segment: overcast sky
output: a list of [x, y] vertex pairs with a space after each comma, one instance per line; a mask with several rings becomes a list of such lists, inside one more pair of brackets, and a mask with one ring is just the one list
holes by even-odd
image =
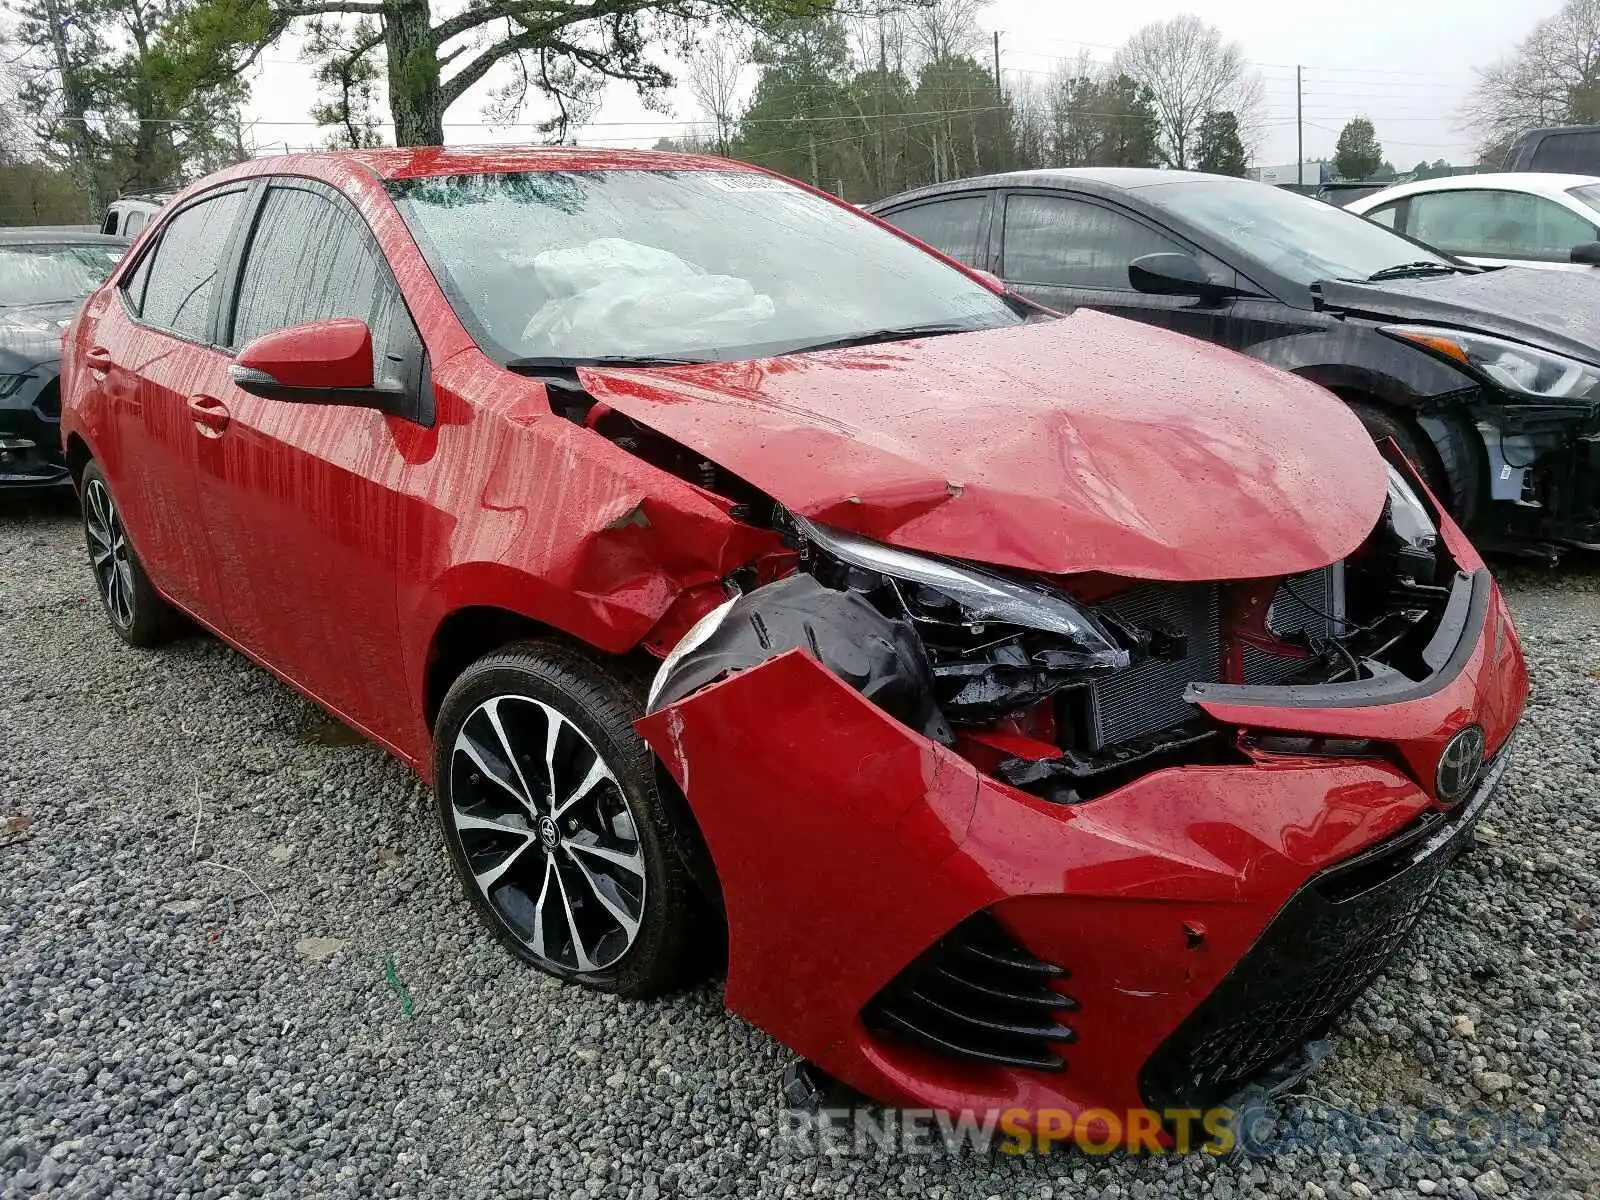
[[[1304, 145], [1307, 159], [1331, 155], [1338, 130], [1353, 115], [1371, 117], [1388, 158], [1403, 171], [1421, 159], [1472, 162], [1478, 138], [1461, 127], [1460, 111], [1474, 79], [1472, 70], [1504, 55], [1540, 19], [1558, 10], [1561, 0], [1387, 0], [1208, 0], [1203, 4], [1152, 0], [1126, 0], [1097, 4], [1066, 0], [993, 0], [982, 19], [986, 31], [1000, 31], [1003, 72], [1048, 74], [1061, 59], [1074, 59], [1083, 51], [1104, 60], [1141, 24], [1195, 10], [1240, 44], [1265, 85], [1265, 134], [1254, 158], [1257, 165], [1289, 164], [1295, 157], [1295, 64], [1303, 65]], [[308, 109], [315, 99], [308, 67], [297, 60], [294, 46], [285, 44], [268, 53], [247, 115], [255, 120], [254, 136], [263, 151], [304, 146], [325, 136], [309, 124]], [[613, 88], [594, 124], [577, 131], [580, 143], [643, 146], [687, 128], [677, 123], [702, 117], [681, 90], [669, 98], [670, 114], [650, 112], [626, 88]], [[530, 128], [488, 128], [480, 112], [486, 88], [480, 85], [447, 113], [446, 141], [454, 143], [528, 141]]]

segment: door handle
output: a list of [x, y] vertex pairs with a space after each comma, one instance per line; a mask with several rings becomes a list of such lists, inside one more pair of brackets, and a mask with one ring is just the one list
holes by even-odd
[[225, 405], [218, 399], [202, 394], [190, 396], [188, 403], [189, 414], [202, 435], [213, 438], [220, 437], [230, 422], [230, 415]]
[[113, 362], [109, 351], [101, 346], [94, 346], [88, 350], [85, 356], [85, 366], [92, 372], [103, 375], [108, 373], [113, 366]]

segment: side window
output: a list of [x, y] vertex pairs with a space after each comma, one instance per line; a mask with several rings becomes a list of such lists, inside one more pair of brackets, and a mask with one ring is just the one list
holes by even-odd
[[1129, 291], [1128, 266], [1134, 259], [1150, 253], [1182, 251], [1182, 247], [1124, 215], [1100, 206], [1060, 196], [1012, 195], [1006, 202], [1002, 276], [1008, 283], [1062, 286]]
[[148, 214], [138, 210], [134, 210], [128, 213], [124, 223], [124, 235], [130, 238], [141, 232], [148, 220]]
[[118, 214], [114, 209], [107, 212], [103, 222], [101, 233], [109, 235], [116, 235], [118, 231]]
[[917, 205], [885, 216], [889, 222], [964, 264], [974, 267], [982, 266], [985, 258], [983, 241], [987, 232], [986, 212], [987, 198], [980, 193]]
[[290, 186], [272, 186], [260, 212], [241, 274], [229, 343], [235, 349], [268, 332], [309, 322], [337, 317], [354, 317], [366, 321], [373, 333], [376, 380], [394, 372], [387, 352], [392, 326], [395, 322], [400, 295], [387, 263], [365, 224], [350, 210], [311, 190]]
[[1533, 154], [1529, 169], [1540, 172], [1593, 174], [1600, 169], [1600, 134], [1592, 131], [1549, 133], [1541, 138]]
[[241, 209], [244, 193], [236, 190], [206, 199], [179, 212], [163, 229], [159, 245], [134, 277], [144, 276], [142, 297], [135, 307], [145, 322], [196, 340], [210, 342], [211, 307], [229, 238]]
[[1397, 202], [1370, 211], [1365, 214], [1366, 219], [1393, 230], [1396, 226], [1396, 221], [1399, 207]]
[[129, 306], [135, 314], [142, 315], [143, 301], [155, 253], [151, 252], [145, 254], [133, 271], [122, 285]]
[[1456, 254], [1558, 261], [1567, 261], [1572, 247], [1597, 238], [1595, 225], [1547, 198], [1521, 193], [1486, 189], [1436, 192], [1412, 197], [1408, 233], [1426, 243]]

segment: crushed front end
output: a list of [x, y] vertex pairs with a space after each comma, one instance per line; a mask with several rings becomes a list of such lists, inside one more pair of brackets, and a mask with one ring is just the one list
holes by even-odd
[[1214, 1106], [1324, 1032], [1401, 945], [1498, 782], [1528, 687], [1514, 628], [1494, 581], [1460, 533], [1423, 500], [1414, 476], [1396, 455], [1382, 516], [1363, 545], [1340, 561], [1286, 578], [1159, 584], [1097, 575], [1049, 578], [993, 573], [893, 549], [794, 517], [788, 523], [797, 571], [732, 598], [697, 624], [663, 663], [641, 730], [689, 799], [715, 864], [729, 927], [728, 1005], [837, 1077], [882, 1102], [949, 1109], [1168, 1110]]

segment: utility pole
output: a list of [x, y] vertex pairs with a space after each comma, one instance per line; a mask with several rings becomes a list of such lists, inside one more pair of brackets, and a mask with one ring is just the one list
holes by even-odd
[[1297, 64], [1296, 69], [1296, 116], [1297, 150], [1296, 175], [1295, 185], [1297, 189], [1303, 185], [1303, 137], [1302, 114], [1302, 68]]
[[995, 92], [997, 105], [1003, 105], [1003, 91], [1000, 60], [1000, 45], [1001, 35], [998, 30], [993, 33], [993, 71]]

